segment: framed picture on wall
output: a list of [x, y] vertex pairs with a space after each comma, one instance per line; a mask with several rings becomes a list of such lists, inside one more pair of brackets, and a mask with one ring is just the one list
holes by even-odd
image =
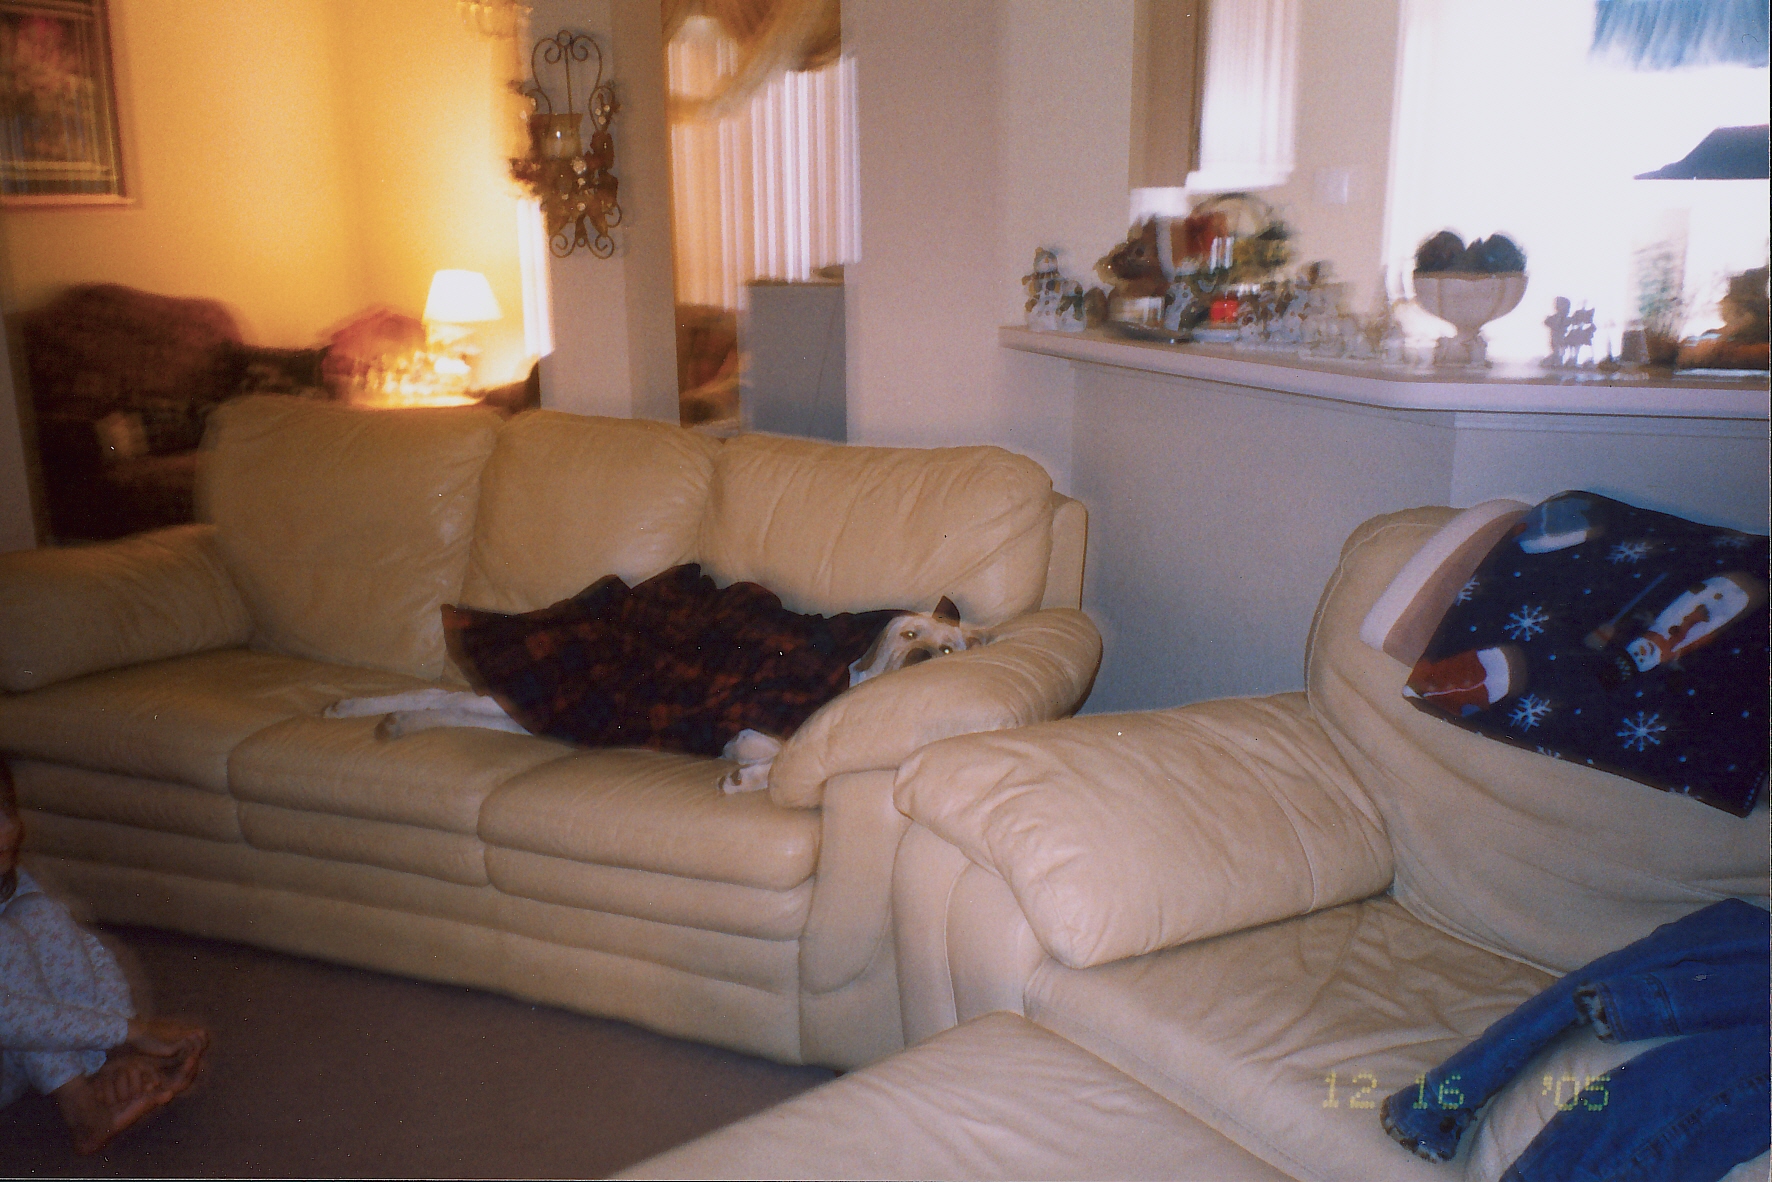
[[120, 203], [126, 201], [106, 0], [0, 0], [0, 203], [7, 206]]

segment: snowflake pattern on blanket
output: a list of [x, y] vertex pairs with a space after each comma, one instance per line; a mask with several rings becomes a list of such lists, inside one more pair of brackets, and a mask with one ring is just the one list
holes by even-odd
[[588, 746], [643, 747], [715, 757], [741, 729], [752, 728], [785, 740], [822, 705], [849, 686], [849, 665], [861, 657], [898, 609], [820, 616], [791, 612], [765, 587], [743, 582], [720, 588], [694, 564], [674, 567], [633, 587], [609, 575], [568, 600], [518, 616], [444, 605], [443, 626], [451, 657], [476, 691], [493, 696], [530, 733]]
[[1768, 770], [1768, 538], [1700, 524], [1584, 492], [1565, 492], [1540, 503], [1491, 551], [1459, 593], [1409, 679], [1405, 693], [1415, 705], [1488, 736], [1639, 780], [1745, 816], [1763, 792]]

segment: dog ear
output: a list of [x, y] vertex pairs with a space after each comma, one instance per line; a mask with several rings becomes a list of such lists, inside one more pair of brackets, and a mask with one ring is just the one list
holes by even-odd
[[943, 596], [934, 609], [931, 614], [935, 619], [952, 624], [959, 624], [961, 619], [959, 610], [948, 596]]
[[881, 660], [882, 650], [900, 617], [895, 617], [881, 629], [868, 649], [861, 657], [849, 666], [850, 678], [849, 684], [853, 686], [879, 672], [878, 666]]

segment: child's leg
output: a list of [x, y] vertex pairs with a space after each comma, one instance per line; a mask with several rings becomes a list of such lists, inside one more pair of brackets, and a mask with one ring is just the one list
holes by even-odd
[[[5, 949], [9, 990], [69, 1009], [61, 1019], [66, 1031], [41, 1031], [28, 1045], [40, 1048], [103, 1048], [123, 1041], [128, 1020], [136, 1015], [128, 986], [113, 957], [96, 938], [79, 927], [61, 904], [41, 894], [17, 900], [7, 909]], [[106, 1031], [88, 1030], [97, 1018]]]

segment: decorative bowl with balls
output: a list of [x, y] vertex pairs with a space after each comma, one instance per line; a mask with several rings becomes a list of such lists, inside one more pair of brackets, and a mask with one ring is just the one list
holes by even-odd
[[1485, 324], [1509, 313], [1520, 303], [1526, 289], [1525, 255], [1513, 241], [1500, 234], [1466, 243], [1449, 229], [1425, 240], [1417, 250], [1413, 278], [1416, 302], [1426, 311], [1454, 326], [1457, 335], [1440, 339], [1435, 350], [1435, 365], [1450, 367], [1486, 367], [1486, 342], [1480, 331]]

